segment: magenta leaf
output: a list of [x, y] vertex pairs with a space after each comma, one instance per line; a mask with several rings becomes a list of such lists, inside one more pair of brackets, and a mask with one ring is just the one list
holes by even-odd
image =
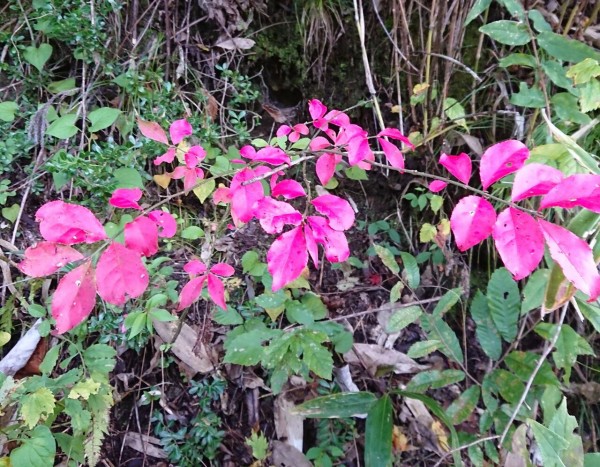
[[243, 183], [255, 178], [258, 174], [250, 168], [244, 168], [233, 176], [230, 188], [232, 195], [232, 213], [242, 222], [247, 222], [252, 219], [254, 211], [254, 206], [257, 201], [264, 197], [264, 190], [262, 184], [258, 181], [245, 185]]
[[277, 238], [270, 247], [267, 254], [267, 260], [268, 270], [271, 274], [273, 278], [272, 288], [273, 292], [279, 290], [299, 277], [307, 264], [308, 256], [305, 237], [301, 225], [284, 233]]
[[464, 251], [479, 243], [488, 237], [492, 232], [496, 219], [496, 214], [492, 205], [486, 200], [477, 196], [468, 196], [461, 199], [455, 207], [451, 216], [451, 229], [454, 234], [457, 245], [460, 251]]
[[580, 206], [600, 214], [600, 175], [582, 174], [578, 174], [568, 177], [551, 189], [542, 199], [540, 206], [542, 209], [550, 207], [556, 207], [571, 208], [575, 206]]
[[283, 180], [275, 185], [272, 189], [272, 193], [271, 193], [273, 197], [280, 196], [284, 197], [286, 199], [292, 199], [303, 196], [306, 196], [305, 190], [299, 182], [292, 180], [286, 179], [288, 180]]
[[590, 297], [589, 301], [593, 301], [597, 299], [600, 294], [600, 276], [597, 269], [592, 250], [586, 242], [567, 229], [540, 219], [539, 224], [541, 228], [552, 258], [559, 264], [565, 276], [577, 289], [582, 291]]
[[313, 232], [308, 223], [304, 225], [304, 230], [307, 250], [312, 260], [316, 269], [318, 266], [319, 261], [318, 254], [318, 246]]
[[155, 223], [159, 230], [158, 235], [163, 238], [170, 238], [174, 236], [177, 228], [177, 224], [175, 220], [171, 214], [165, 211], [155, 210], [148, 213], [148, 217]]
[[506, 268], [512, 273], [515, 280], [519, 280], [530, 275], [539, 264], [543, 256], [544, 250], [543, 243], [544, 237], [538, 224], [532, 216], [520, 210], [510, 207], [499, 213], [492, 233], [495, 245]]
[[188, 121], [184, 119], [180, 119], [173, 122], [170, 126], [169, 131], [172, 143], [175, 145], [179, 144], [185, 137], [190, 136], [193, 132], [191, 125]]
[[[326, 219], [318, 216], [309, 216], [308, 221], [314, 242], [324, 245], [325, 255], [328, 261], [336, 263], [346, 261], [350, 254], [347, 240], [345, 234], [342, 232], [332, 229]], [[315, 257], [311, 253], [311, 257], [314, 261]]]
[[289, 125], [285, 125], [285, 124], [279, 127], [276, 133], [276, 135], [277, 137], [286, 136], [292, 131], [292, 129]]
[[530, 154], [529, 150], [522, 142], [515, 140], [508, 140], [496, 144], [488, 148], [481, 157], [480, 168], [480, 176], [484, 190], [503, 177], [516, 171], [523, 167], [525, 161], [529, 158]]
[[94, 277], [94, 270], [89, 260], [83, 264], [74, 269], [61, 278], [52, 299], [51, 310], [52, 316], [56, 321], [56, 330], [57, 334], [62, 334], [70, 330], [87, 318], [94, 308], [96, 301], [96, 285]]
[[140, 216], [125, 225], [124, 232], [125, 244], [127, 248], [147, 257], [154, 255], [158, 250], [158, 227], [154, 221], [145, 216]]
[[318, 151], [327, 148], [331, 146], [331, 142], [326, 138], [322, 136], [318, 136], [314, 138], [313, 138], [309, 144], [309, 148], [313, 151]]
[[212, 301], [216, 304], [223, 309], [227, 309], [225, 299], [225, 295], [224, 286], [222, 282], [216, 275], [212, 274], [208, 274], [207, 280], [208, 290], [209, 295]]
[[[324, 186], [328, 184], [334, 174], [337, 163], [341, 162], [341, 156], [337, 154], [329, 153], [325, 153], [320, 156], [317, 160], [316, 165], [316, 172], [320, 182]], [[327, 142], [328, 146], [331, 144]]]
[[468, 184], [472, 173], [472, 162], [470, 157], [465, 152], [458, 155], [449, 155], [444, 153], [440, 156], [439, 163], [443, 166], [460, 181], [465, 184]]
[[349, 164], [352, 166], [358, 165], [362, 168], [368, 169], [371, 165], [367, 164], [359, 164], [364, 161], [374, 161], [374, 155], [370, 147], [367, 137], [367, 132], [357, 125], [351, 124], [344, 128], [344, 135], [340, 141], [344, 141], [347, 137], [347, 155]]
[[309, 113], [313, 120], [321, 119], [327, 112], [327, 107], [320, 101], [316, 99], [309, 100]]
[[326, 216], [329, 220], [329, 224], [332, 229], [340, 231], [348, 230], [354, 224], [355, 216], [354, 211], [349, 202], [335, 195], [326, 194], [313, 199], [311, 202], [318, 212]]
[[161, 128], [159, 124], [155, 122], [145, 121], [138, 118], [138, 126], [142, 135], [150, 139], [167, 145], [169, 144], [165, 131]]
[[19, 270], [25, 274], [32, 277], [43, 277], [54, 273], [71, 262], [83, 259], [83, 255], [81, 253], [69, 246], [50, 242], [40, 242], [26, 249], [24, 253], [24, 259], [18, 265]]
[[176, 155], [176, 149], [174, 148], [169, 148], [163, 155], [158, 157], [154, 159], [153, 164], [158, 166], [159, 165], [163, 163], [163, 162], [172, 163]]
[[142, 210], [142, 207], [136, 202], [141, 199], [142, 195], [142, 190], [138, 188], [121, 188], [115, 190], [112, 194], [109, 200], [109, 204], [116, 207], [125, 209], [126, 208], [131, 208], [139, 210]]
[[98, 290], [98, 294], [107, 302], [118, 306], [123, 305], [129, 297], [135, 298], [143, 294], [147, 287], [149, 282], [148, 272], [141, 259], [140, 254], [114, 241], [99, 258], [96, 269], [96, 278]]
[[544, 195], [563, 180], [563, 175], [561, 171], [544, 164], [532, 163], [524, 166], [518, 170], [515, 176], [510, 199], [514, 202], [530, 197], [535, 196]]
[[107, 238], [104, 228], [100, 222], [90, 210], [82, 206], [67, 203], [59, 200], [44, 204], [36, 213], [36, 219], [40, 224], [40, 233], [45, 240], [70, 245], [84, 242], [87, 243], [93, 243]]
[[171, 176], [174, 179], [184, 179], [184, 190], [188, 191], [194, 188], [198, 180], [204, 178], [204, 173], [202, 169], [197, 167], [191, 168], [184, 165], [176, 167]]
[[204, 283], [208, 277], [204, 275], [190, 280], [183, 288], [179, 296], [179, 302], [178, 306], [177, 311], [180, 311], [188, 307], [198, 299], [201, 295]]
[[213, 194], [213, 200], [215, 204], [217, 204], [222, 203], [227, 204], [231, 203], [232, 199], [232, 194], [230, 188], [226, 187], [218, 187]]
[[276, 200], [270, 197], [264, 197], [257, 202], [254, 210], [254, 214], [259, 220], [262, 227], [266, 232], [271, 234], [280, 233], [285, 225], [299, 225], [302, 220], [302, 214], [299, 212], [288, 203]]
[[221, 276], [228, 277], [232, 276], [235, 272], [234, 268], [228, 264], [224, 263], [218, 263], [211, 267], [210, 272], [217, 275]]
[[198, 260], [191, 260], [183, 267], [184, 271], [191, 275], [200, 275], [205, 273], [207, 269], [206, 265], [202, 262]]
[[404, 157], [402, 153], [399, 148], [392, 143], [382, 138], [378, 138], [378, 141], [382, 148], [385, 156], [387, 160], [391, 166], [402, 171], [404, 169], [405, 165]]
[[400, 141], [409, 147], [409, 148], [414, 149], [415, 147], [406, 136], [403, 135], [398, 129], [394, 128], [386, 128], [377, 134], [378, 137], [380, 138], [385, 136]]
[[439, 180], [435, 180], [431, 182], [430, 182], [428, 186], [428, 189], [432, 192], [436, 193], [444, 189], [448, 184], [449, 183]]
[[186, 153], [184, 157], [187, 166], [190, 168], [196, 167], [198, 163], [205, 159], [206, 155], [206, 151], [203, 147], [198, 145], [193, 145], [195, 146], [190, 147]]

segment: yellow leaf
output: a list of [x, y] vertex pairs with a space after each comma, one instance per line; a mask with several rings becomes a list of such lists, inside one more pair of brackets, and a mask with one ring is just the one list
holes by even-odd
[[171, 177], [167, 174], [158, 174], [153, 176], [154, 181], [161, 187], [161, 188], [166, 189], [170, 183]]
[[90, 378], [84, 381], [81, 381], [75, 384], [69, 393], [68, 398], [73, 399], [81, 398], [85, 400], [89, 399], [90, 395], [97, 394], [100, 388], [100, 383], [96, 382]]
[[400, 113], [401, 110], [401, 106], [399, 105], [393, 105], [391, 109], [391, 113]]
[[189, 150], [191, 146], [188, 144], [186, 140], [182, 140], [177, 147], [176, 156], [180, 164], [185, 164], [185, 155]]
[[196, 195], [200, 202], [200, 203], [204, 203], [214, 190], [216, 184], [214, 178], [206, 181], [202, 183], [197, 187], [193, 189], [194, 194]]
[[416, 84], [413, 88], [413, 93], [414, 95], [418, 95], [422, 94], [427, 91], [427, 89], [431, 86], [427, 83], [419, 83], [421, 84]]
[[450, 448], [449, 449], [448, 439], [447, 435], [440, 421], [434, 421], [431, 426], [431, 430], [437, 439], [438, 445], [442, 451], [448, 452]]
[[392, 438], [393, 448], [395, 452], [406, 452], [410, 447], [407, 436], [404, 434], [399, 426], [394, 425]]
[[10, 341], [11, 337], [11, 336], [8, 332], [2, 331], [0, 333], [0, 347], [2, 347]]

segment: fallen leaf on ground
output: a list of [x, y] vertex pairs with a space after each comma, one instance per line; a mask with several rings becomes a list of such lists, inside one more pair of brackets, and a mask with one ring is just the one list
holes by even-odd
[[395, 374], [409, 374], [418, 372], [427, 369], [428, 366], [418, 364], [413, 359], [398, 351], [391, 349], [386, 349], [382, 346], [371, 344], [354, 344], [353, 348], [344, 355], [344, 359], [348, 364], [363, 365], [372, 376], [378, 376], [392, 370]]

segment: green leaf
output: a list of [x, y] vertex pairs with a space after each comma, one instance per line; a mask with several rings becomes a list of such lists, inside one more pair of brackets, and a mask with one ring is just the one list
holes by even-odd
[[368, 177], [365, 170], [358, 167], [358, 166], [355, 166], [348, 168], [344, 171], [346, 175], [349, 179], [358, 181], [363, 180], [368, 180]]
[[488, 375], [491, 383], [492, 381], [499, 393], [506, 401], [512, 404], [516, 404], [524, 392], [525, 386], [522, 381], [511, 372], [501, 369], [497, 369]]
[[53, 47], [49, 44], [45, 43], [38, 46], [40, 47], [30, 46], [26, 47], [23, 53], [23, 58], [41, 72], [44, 66], [51, 56], [52, 55]]
[[476, 0], [473, 6], [469, 12], [465, 20], [465, 26], [472, 22], [475, 18], [482, 14], [491, 4], [491, 0]]
[[196, 240], [202, 237], [204, 237], [204, 230], [197, 226], [190, 226], [182, 230], [181, 235], [182, 239], [192, 240]]
[[506, 342], [511, 343], [517, 335], [520, 310], [520, 299], [519, 290], [509, 271], [505, 268], [499, 268], [493, 273], [488, 285], [487, 293], [488, 305], [492, 319], [500, 335]]
[[105, 129], [111, 126], [116, 120], [121, 113], [121, 110], [107, 107], [103, 107], [94, 110], [88, 114], [88, 118], [92, 124], [87, 128], [91, 132], [97, 132], [101, 130]]
[[293, 413], [308, 418], [345, 418], [368, 413], [372, 406], [377, 400], [376, 396], [369, 392], [345, 392], [341, 393], [319, 397], [307, 401], [297, 406], [290, 411]]
[[427, 243], [433, 240], [437, 234], [437, 229], [432, 225], [428, 223], [424, 223], [421, 227], [419, 234], [419, 241], [422, 243]]
[[460, 299], [462, 293], [462, 289], [458, 288], [450, 290], [444, 294], [438, 302], [432, 313], [433, 316], [437, 317], [441, 317], [451, 309]]
[[333, 359], [330, 351], [321, 344], [325, 341], [328, 340], [326, 334], [309, 330], [305, 330], [302, 334], [303, 361], [311, 371], [322, 378], [331, 379], [333, 368]]
[[577, 85], [585, 83], [600, 75], [600, 66], [597, 60], [594, 60], [590, 58], [586, 58], [586, 59], [579, 63], [570, 67], [565, 75], [569, 78], [572, 78], [574, 83]]
[[88, 400], [92, 394], [93, 395], [97, 394], [100, 390], [101, 384], [97, 382], [90, 378], [77, 382], [71, 389], [68, 395], [68, 399], [76, 399], [80, 398], [84, 400]]
[[521, 53], [512, 53], [498, 61], [498, 65], [501, 67], [506, 68], [513, 66], [525, 66], [531, 68], [537, 68], [537, 63], [535, 57], [529, 54]]
[[596, 331], [600, 333], [600, 307], [587, 303], [587, 302], [576, 297], [576, 302], [580, 311], [583, 315], [592, 325]]
[[443, 109], [445, 114], [448, 119], [459, 125], [460, 125], [466, 129], [468, 128], [465, 118], [466, 113], [463, 106], [454, 98], [449, 97], [444, 100], [444, 104]]
[[269, 339], [269, 335], [265, 333], [262, 329], [255, 329], [241, 334], [230, 341], [226, 342], [226, 353], [224, 359], [224, 363], [231, 363], [248, 366], [258, 364], [263, 357], [264, 351], [262, 344], [265, 340]]
[[584, 467], [596, 467], [600, 465], [600, 453], [586, 453], [584, 457]]
[[83, 358], [89, 372], [96, 376], [105, 375], [107, 376], [114, 368], [116, 364], [116, 351], [111, 347], [105, 344], [94, 344], [87, 348], [83, 352]]
[[572, 467], [582, 465], [584, 456], [583, 445], [581, 437], [574, 432], [578, 427], [577, 420], [572, 416], [568, 414], [567, 407], [567, 400], [563, 397], [560, 405], [556, 411], [549, 424], [548, 429], [562, 437], [568, 442], [568, 447], [560, 453], [560, 459], [563, 465]]
[[37, 304], [32, 304], [27, 307], [28, 312], [31, 316], [37, 318], [41, 318], [46, 317], [48, 313], [45, 307], [41, 305]]
[[55, 405], [55, 399], [53, 394], [47, 387], [41, 387], [34, 392], [26, 395], [21, 399], [21, 414], [26, 425], [31, 429], [38, 424], [39, 421], [53, 412]]
[[589, 58], [600, 61], [600, 52], [578, 40], [570, 39], [558, 34], [551, 32], [542, 32], [537, 37], [537, 42], [539, 46], [551, 56], [559, 60], [573, 63], [577, 63]]
[[305, 325], [309, 325], [314, 323], [314, 317], [309, 308], [305, 306], [300, 302], [296, 300], [288, 300], [285, 307], [287, 320], [293, 323], [299, 323]]
[[573, 83], [567, 76], [567, 70], [563, 67], [561, 63], [555, 60], [543, 60], [541, 64], [542, 64], [542, 68], [546, 74], [555, 85], [562, 88], [566, 89], [570, 93], [574, 95], [578, 95], [578, 92], [573, 85]]
[[389, 395], [385, 394], [372, 406], [368, 413], [365, 430], [365, 448], [364, 459], [366, 467], [387, 467], [392, 465], [392, 433], [393, 429], [392, 410], [392, 403]]
[[492, 319], [488, 305], [487, 297], [478, 290], [470, 306], [471, 317], [476, 324], [476, 333], [477, 339], [483, 350], [489, 358], [495, 361], [499, 360], [502, 354], [502, 344], [499, 332]]
[[30, 437], [25, 439], [21, 445], [10, 453], [10, 461], [13, 466], [42, 467], [50, 467], [54, 465], [54, 460], [56, 453], [56, 443], [49, 428], [44, 425], [39, 425], [30, 433]]
[[544, 296], [550, 273], [549, 269], [538, 269], [530, 276], [523, 290], [523, 298], [521, 306], [521, 316], [533, 310], [541, 307], [543, 302]]
[[516, 17], [521, 20], [524, 19], [525, 11], [522, 4], [521, 5], [521, 0], [498, 0], [499, 3], [503, 5], [512, 16]]
[[487, 24], [479, 28], [479, 31], [489, 36], [494, 40], [502, 44], [513, 46], [524, 45], [530, 42], [531, 38], [529, 31], [526, 25], [520, 22], [505, 20], [502, 20]]
[[2, 208], [1, 212], [3, 217], [9, 221], [9, 222], [14, 223], [16, 220], [20, 211], [20, 205], [15, 203], [8, 207], [6, 207]]
[[428, 336], [430, 340], [439, 340], [442, 344], [439, 350], [450, 359], [459, 363], [464, 363], [464, 357], [460, 343], [454, 332], [444, 320], [430, 315], [423, 315], [421, 319], [421, 326]]
[[404, 308], [402, 308], [393, 312], [388, 321], [385, 332], [389, 334], [399, 332], [406, 327], [420, 318], [423, 313], [421, 307], [416, 305], [415, 305]]
[[560, 460], [560, 452], [569, 447], [569, 443], [565, 438], [550, 430], [534, 420], [528, 419], [527, 422], [533, 433], [538, 445], [543, 464], [546, 467], [562, 466], [566, 465]]
[[227, 310], [224, 310], [219, 307], [215, 307], [215, 310], [213, 314], [213, 320], [217, 323], [223, 325], [238, 325], [243, 324], [244, 320], [238, 311], [233, 308], [228, 306]]
[[309, 145], [312, 139], [308, 138], [300, 138], [299, 140], [292, 144], [291, 148], [289, 149], [294, 149], [302, 151], [306, 149]]
[[441, 342], [436, 340], [428, 340], [424, 341], [420, 341], [413, 344], [409, 349], [406, 355], [414, 359], [423, 357], [439, 349], [441, 345]]
[[116, 182], [116, 188], [144, 188], [144, 183], [142, 178], [140, 174], [136, 169], [126, 167], [122, 167], [114, 170], [113, 176]]
[[418, 288], [420, 283], [420, 274], [418, 265], [416, 259], [412, 254], [405, 252], [401, 252], [400, 255], [406, 276], [408, 286], [414, 289]]
[[390, 303], [394, 303], [398, 301], [401, 297], [401, 294], [404, 288], [404, 284], [402, 281], [398, 281], [392, 288], [390, 291]]
[[394, 274], [398, 274], [400, 270], [399, 266], [392, 252], [388, 248], [375, 244], [374, 248], [377, 254], [385, 266]]
[[59, 354], [61, 347], [60, 345], [55, 345], [50, 348], [46, 354], [42, 362], [39, 367], [40, 371], [45, 375], [49, 375], [53, 370], [57, 362]]
[[[514, 351], [506, 356], [505, 362], [508, 368], [523, 382], [527, 381], [531, 376], [539, 360], [540, 356], [532, 352]], [[534, 380], [534, 384], [539, 385], [546, 385], [559, 386], [559, 382], [550, 364], [544, 360]]]
[[584, 84], [580, 89], [580, 95], [579, 102], [581, 107], [581, 111], [585, 113], [595, 110], [600, 108], [600, 80], [595, 79]]
[[76, 87], [76, 83], [75, 78], [69, 78], [61, 80], [52, 82], [48, 86], [48, 91], [54, 94], [71, 90], [74, 90]]
[[479, 400], [480, 394], [480, 390], [479, 386], [473, 385], [466, 390], [447, 408], [446, 413], [454, 425], [458, 425], [468, 419], [475, 409]]
[[530, 89], [524, 81], [519, 84], [519, 93], [513, 93], [510, 98], [510, 103], [521, 107], [534, 108], [544, 108], [546, 103], [543, 92], [534, 84]]
[[71, 417], [71, 424], [73, 429], [77, 432], [85, 432], [89, 429], [91, 421], [91, 414], [88, 410], [84, 409], [81, 401], [73, 399], [66, 399], [64, 413]]
[[73, 137], [80, 130], [74, 125], [78, 118], [77, 114], [68, 114], [58, 118], [51, 123], [46, 130], [46, 134], [54, 137], [60, 139], [67, 139]]
[[415, 375], [407, 385], [406, 390], [419, 393], [423, 393], [429, 389], [436, 389], [451, 385], [464, 380], [465, 376], [464, 372], [459, 370], [446, 370], [442, 371], [438, 370], [429, 370], [427, 371], [423, 371]]
[[534, 29], [539, 33], [546, 32], [552, 32], [552, 27], [545, 19], [538, 9], [529, 9], [528, 12], [528, 16], [530, 20], [533, 24]]
[[12, 122], [15, 117], [15, 113], [20, 109], [17, 103], [13, 101], [5, 101], [0, 103], [0, 120], [6, 122]]

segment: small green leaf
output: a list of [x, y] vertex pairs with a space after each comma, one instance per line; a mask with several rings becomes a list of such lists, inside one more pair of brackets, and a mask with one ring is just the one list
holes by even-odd
[[197, 226], [190, 226], [182, 230], [181, 235], [182, 239], [192, 240], [196, 240], [200, 238], [204, 237], [204, 230]]
[[371, 408], [368, 413], [365, 431], [365, 450], [364, 459], [366, 467], [387, 467], [392, 465], [392, 433], [393, 429], [392, 410], [392, 403], [389, 395], [385, 394]]
[[399, 266], [392, 252], [388, 248], [375, 244], [374, 248], [377, 254], [385, 266], [394, 274], [398, 274], [400, 270]]
[[35, 67], [41, 72], [44, 66], [51, 56], [53, 49], [50, 44], [45, 43], [38, 46], [40, 47], [30, 46], [26, 47], [23, 53], [23, 58], [29, 63]]
[[419, 319], [423, 313], [420, 306], [415, 305], [404, 308], [399, 309], [392, 314], [389, 319], [386, 328], [386, 332], [389, 334], [399, 332], [410, 324], [413, 323]]
[[531, 68], [537, 68], [537, 63], [535, 57], [529, 54], [521, 53], [512, 53], [507, 56], [502, 58], [498, 61], [498, 65], [503, 68], [507, 68], [513, 66], [523, 66]]
[[476, 0], [473, 6], [469, 12], [465, 20], [465, 26], [472, 22], [475, 18], [482, 14], [491, 4], [491, 0]]
[[[523, 382], [527, 381], [530, 377], [538, 363], [540, 356], [534, 352], [514, 351], [506, 356], [505, 361], [508, 368]], [[541, 385], [548, 385], [559, 386], [559, 382], [550, 364], [544, 360], [534, 380], [534, 384]]]
[[5, 101], [0, 103], [0, 120], [6, 122], [12, 122], [15, 117], [15, 113], [18, 111], [19, 107], [17, 103], [13, 101]]
[[519, 84], [519, 93], [513, 93], [510, 98], [510, 103], [521, 107], [534, 108], [541, 108], [545, 107], [546, 103], [543, 92], [534, 84], [530, 89], [524, 81]]
[[439, 340], [442, 344], [439, 350], [450, 359], [459, 363], [463, 363], [464, 357], [460, 343], [455, 333], [450, 327], [442, 318], [426, 314], [421, 317], [421, 326], [428, 336], [430, 340]]
[[192, 190], [201, 203], [204, 203], [208, 197], [212, 194], [216, 187], [216, 182], [214, 178], [206, 180], [198, 186]]
[[2, 208], [1, 213], [2, 211], [2, 216], [10, 222], [13, 223], [16, 221], [20, 208], [19, 204], [14, 203], [10, 207], [6, 207]]
[[551, 101], [552, 107], [556, 114], [560, 119], [569, 122], [573, 122], [582, 125], [590, 123], [591, 119], [589, 116], [579, 111], [579, 104], [576, 96], [566, 92], [557, 93], [552, 96]]
[[528, 12], [528, 18], [532, 21], [534, 29], [539, 33], [546, 32], [552, 32], [552, 26], [546, 21], [544, 17], [539, 10], [535, 9], [529, 9]]
[[518, 330], [518, 324], [520, 312], [520, 296], [518, 286], [506, 268], [499, 268], [493, 273], [488, 285], [487, 294], [489, 310], [493, 321], [500, 335], [506, 342], [511, 343], [516, 337]]
[[438, 370], [429, 370], [427, 371], [423, 371], [415, 375], [407, 385], [406, 390], [419, 393], [422, 393], [429, 389], [436, 389], [451, 385], [464, 380], [465, 376], [464, 372], [457, 370], [446, 370], [442, 371]]
[[42, 374], [47, 375], [51, 374], [57, 362], [59, 354], [61, 347], [60, 345], [55, 345], [50, 348], [46, 354], [42, 362], [39, 367]]
[[47, 387], [41, 387], [34, 392], [26, 395], [21, 399], [21, 414], [26, 425], [31, 429], [38, 424], [39, 421], [47, 416], [54, 411], [55, 403], [55, 399], [53, 394]]
[[456, 288], [450, 290], [444, 294], [438, 302], [432, 313], [432, 316], [441, 317], [451, 309], [460, 299], [462, 292], [462, 288]]
[[480, 395], [480, 390], [479, 386], [473, 385], [466, 390], [447, 408], [446, 413], [454, 425], [458, 425], [468, 419], [475, 409], [477, 405]]
[[68, 395], [68, 399], [76, 399], [80, 398], [84, 400], [88, 400], [91, 395], [98, 394], [101, 384], [97, 382], [90, 378], [77, 382], [71, 389]]
[[121, 110], [107, 107], [103, 107], [94, 110], [88, 114], [88, 118], [92, 124], [87, 128], [91, 132], [97, 132], [101, 130], [105, 129], [111, 126], [116, 120], [121, 113]]
[[502, 354], [502, 342], [498, 331], [493, 321], [489, 310], [487, 298], [478, 290], [470, 307], [471, 316], [477, 325], [476, 332], [477, 339], [483, 350], [489, 358], [495, 361], [499, 360]]
[[75, 124], [78, 118], [77, 114], [68, 114], [58, 118], [51, 123], [46, 130], [46, 134], [54, 137], [60, 139], [67, 139], [73, 137], [79, 130]]
[[479, 28], [479, 31], [489, 36], [494, 40], [502, 44], [513, 46], [525, 45], [531, 41], [531, 37], [528, 28], [524, 23], [506, 20], [502, 20], [487, 24]]
[[468, 128], [465, 117], [466, 113], [464, 107], [454, 98], [449, 97], [444, 100], [444, 104], [443, 109], [445, 114], [448, 119], [461, 126], [468, 130]]
[[437, 350], [441, 347], [441, 342], [436, 340], [427, 340], [425, 341], [420, 341], [413, 344], [409, 349], [407, 353], [407, 356], [414, 359], [423, 357], [432, 353]]
[[349, 179], [358, 181], [363, 180], [368, 180], [368, 177], [365, 170], [358, 167], [358, 166], [355, 166], [348, 168], [344, 171], [346, 175]]
[[596, 79], [588, 82], [579, 88], [580, 90], [580, 95], [579, 102], [581, 107], [581, 111], [585, 113], [590, 112], [596, 110], [600, 108], [600, 80]]
[[394, 303], [398, 301], [401, 297], [401, 294], [404, 288], [404, 284], [402, 281], [398, 281], [392, 288], [390, 292], [390, 303]]
[[309, 418], [345, 418], [368, 413], [372, 406], [377, 400], [376, 396], [369, 392], [345, 392], [326, 396], [318, 397], [307, 401], [297, 406], [291, 410], [294, 414]]
[[48, 85], [48, 91], [54, 94], [71, 90], [74, 90], [76, 87], [76, 82], [75, 78], [69, 78], [53, 82]]
[[577, 85], [585, 83], [598, 76], [600, 76], [600, 66], [597, 60], [594, 60], [590, 58], [586, 58], [586, 59], [579, 63], [570, 67], [565, 75], [569, 78], [572, 78], [574, 83]]
[[228, 306], [227, 310], [224, 310], [219, 307], [215, 307], [215, 310], [213, 314], [213, 320], [217, 323], [223, 325], [238, 325], [243, 324], [244, 320], [237, 310], [229, 306]]
[[33, 317], [38, 318], [42, 318], [47, 316], [47, 312], [46, 308], [38, 304], [32, 304], [27, 307], [29, 314]]
[[41, 467], [50, 467], [54, 465], [56, 450], [56, 443], [49, 428], [44, 425], [39, 425], [30, 433], [30, 437], [23, 440], [22, 445], [10, 452], [10, 457], [11, 465], [16, 466]]
[[437, 229], [432, 225], [428, 223], [424, 223], [421, 228], [420, 230], [419, 237], [419, 241], [422, 243], [426, 243], [430, 242], [434, 239], [437, 234]]
[[400, 255], [406, 276], [408, 286], [414, 289], [418, 288], [420, 283], [420, 274], [418, 265], [416, 259], [412, 254], [405, 252], [401, 252]]

